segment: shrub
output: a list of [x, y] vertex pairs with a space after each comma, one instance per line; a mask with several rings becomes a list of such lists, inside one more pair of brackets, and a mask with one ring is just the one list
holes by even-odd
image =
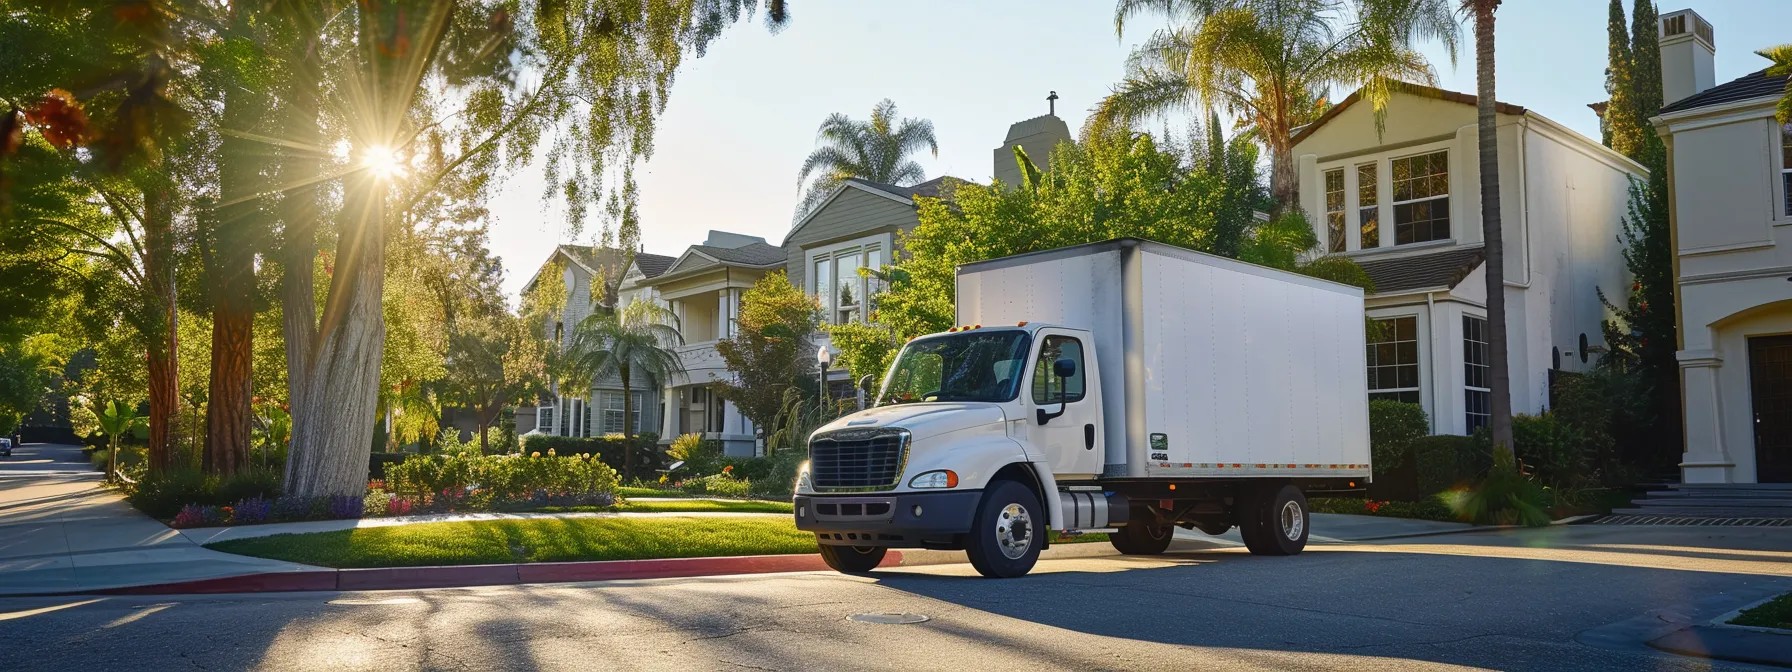
[[383, 491], [374, 490], [364, 496], [363, 512], [366, 517], [386, 516], [393, 496]]
[[413, 501], [404, 497], [392, 496], [388, 502], [386, 511], [387, 515], [396, 516], [400, 516], [411, 515], [415, 508]]
[[1584, 436], [1555, 414], [1547, 412], [1539, 415], [1514, 415], [1514, 449], [1521, 464], [1544, 483], [1553, 487], [1571, 487], [1585, 482], [1593, 456], [1587, 448]]
[[370, 454], [369, 463], [369, 479], [384, 479], [388, 465], [402, 462], [413, 455], [411, 453], [395, 452], [375, 452]]
[[523, 445], [522, 454], [540, 453], [545, 456], [551, 451], [561, 456], [590, 454], [614, 470], [620, 471], [624, 464], [625, 446], [635, 454], [636, 477], [664, 469], [668, 463], [668, 454], [658, 446], [658, 434], [643, 433], [637, 435], [631, 442], [618, 436], [592, 437], [585, 438], [533, 435], [526, 438]]
[[257, 498], [276, 499], [282, 494], [281, 475], [270, 470], [251, 470], [240, 474], [224, 478], [218, 483], [211, 499], [211, 503], [226, 504], [253, 497]]
[[1384, 501], [1354, 498], [1315, 498], [1308, 501], [1312, 512], [1364, 515], [1440, 521], [1456, 521], [1456, 515], [1437, 498], [1431, 497], [1417, 502]]
[[1371, 456], [1375, 476], [1380, 476], [1402, 466], [1407, 459], [1410, 446], [1413, 441], [1429, 434], [1429, 423], [1423, 408], [1418, 404], [1389, 400], [1370, 400], [1369, 405], [1369, 417]]
[[358, 519], [363, 517], [365, 496], [347, 495], [327, 497], [327, 515], [329, 519], [339, 520], [344, 519]]
[[197, 471], [185, 470], [168, 470], [154, 476], [149, 476], [140, 481], [127, 496], [127, 501], [144, 513], [154, 518], [166, 520], [175, 517], [188, 505], [209, 505], [214, 503], [213, 499], [218, 481]]
[[1550, 523], [1548, 495], [1540, 484], [1520, 473], [1510, 459], [1502, 456], [1496, 459], [1496, 463], [1481, 482], [1469, 488], [1459, 488], [1440, 494], [1439, 498], [1462, 520], [1479, 524], [1546, 526]]
[[188, 528], [214, 526], [223, 525], [228, 519], [228, 513], [219, 507], [206, 505], [185, 505], [172, 519], [171, 526], [177, 528]]
[[682, 435], [676, 438], [669, 447], [668, 455], [671, 460], [684, 462], [678, 468], [679, 475], [706, 475], [718, 472], [723, 461], [723, 450], [718, 442], [704, 440], [701, 434], [690, 433]]
[[751, 491], [751, 481], [743, 479], [738, 479], [727, 473], [721, 473], [683, 481], [679, 487], [685, 493], [694, 495], [705, 494], [726, 497], [746, 498]]
[[308, 520], [312, 518], [312, 505], [311, 498], [292, 495], [286, 495], [275, 500], [270, 508], [268, 519], [271, 522], [288, 522]]
[[613, 503], [618, 482], [615, 471], [594, 457], [554, 455], [551, 447], [548, 455], [537, 457], [507, 456], [420, 456], [390, 466], [386, 483], [399, 496], [425, 501], [432, 510], [453, 510], [470, 506], [527, 504], [539, 491], [560, 498], [608, 496]]
[[1484, 443], [1472, 437], [1448, 435], [1436, 435], [1417, 438], [1410, 445], [1416, 471], [1419, 491], [1423, 493], [1437, 493], [1477, 480], [1480, 475], [1486, 471], [1490, 463], [1489, 453]]

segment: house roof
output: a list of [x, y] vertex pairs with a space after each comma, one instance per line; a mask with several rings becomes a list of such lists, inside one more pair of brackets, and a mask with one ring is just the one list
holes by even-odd
[[1763, 69], [1688, 97], [1662, 108], [1659, 113], [1664, 114], [1758, 98], [1775, 97], [1785, 94], [1788, 81], [1788, 76], [1769, 76]]
[[[1394, 81], [1391, 88], [1394, 92], [1458, 103], [1471, 106], [1478, 106], [1477, 96], [1406, 82]], [[1359, 89], [1343, 100], [1329, 109], [1317, 119], [1296, 131], [1290, 144], [1298, 144], [1315, 132], [1319, 128], [1362, 99], [1362, 89]], [[1507, 103], [1496, 101], [1495, 105], [1496, 113], [1522, 117], [1527, 111], [1524, 107]]]
[[[538, 268], [525, 285], [525, 289], [533, 287], [540, 278], [541, 273], [556, 256], [564, 256], [590, 275], [597, 275], [602, 268], [616, 269], [624, 259], [623, 253], [620, 249], [566, 244], [560, 244]], [[608, 283], [613, 287], [620, 279], [622, 273], [612, 270], [609, 274]]]
[[907, 199], [912, 199], [917, 197], [938, 198], [945, 198], [949, 199], [951, 190], [948, 185], [952, 182], [965, 182], [965, 180], [949, 176], [942, 176], [911, 186], [905, 187], [856, 178], [848, 178], [847, 181], [856, 183]]
[[662, 274], [676, 261], [676, 257], [639, 252], [635, 257], [635, 264], [646, 278], [652, 278]]
[[1422, 255], [1359, 261], [1359, 266], [1368, 274], [1375, 286], [1375, 294], [1386, 294], [1412, 290], [1440, 287], [1454, 287], [1484, 261], [1483, 247], [1467, 248], [1452, 248]]
[[701, 245], [693, 245], [690, 250], [725, 264], [751, 266], [784, 265], [788, 258], [784, 249], [760, 242], [756, 242], [741, 247], [730, 248]]

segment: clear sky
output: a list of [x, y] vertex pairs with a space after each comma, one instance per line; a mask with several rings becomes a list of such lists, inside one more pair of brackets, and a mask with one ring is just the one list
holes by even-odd
[[[986, 183], [1009, 124], [1045, 113], [1047, 91], [1058, 91], [1057, 113], [1076, 131], [1091, 106], [1122, 76], [1124, 57], [1161, 19], [1143, 19], [1118, 39], [1112, 24], [1113, 2], [1102, 0], [791, 0], [793, 22], [774, 36], [757, 23], [738, 25], [678, 75], [664, 116], [657, 127], [654, 157], [637, 171], [643, 239], [648, 252], [675, 256], [716, 229], [761, 236], [776, 246], [790, 227], [792, 210], [800, 195], [795, 173], [814, 146], [816, 126], [832, 111], [863, 119], [882, 98], [894, 99], [901, 115], [933, 120], [940, 155], [919, 157], [930, 178], [944, 174]], [[1498, 15], [1498, 95], [1597, 139], [1597, 119], [1585, 105], [1603, 99], [1608, 0], [1506, 0]], [[558, 242], [592, 243], [600, 224], [593, 220], [576, 239], [567, 231], [560, 209], [542, 203], [538, 170], [511, 177], [493, 204], [492, 250], [505, 261], [507, 293], [514, 296]], [[1718, 83], [1761, 69], [1767, 62], [1752, 51], [1792, 40], [1792, 0], [1696, 0], [1657, 5], [1662, 14], [1691, 6], [1716, 30]], [[1474, 93], [1473, 31], [1466, 24], [1456, 65], [1440, 47], [1426, 47], [1443, 89]]]

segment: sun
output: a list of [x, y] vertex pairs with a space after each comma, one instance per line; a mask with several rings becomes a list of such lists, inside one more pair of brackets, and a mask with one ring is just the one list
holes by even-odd
[[364, 168], [377, 177], [383, 179], [402, 178], [406, 173], [406, 166], [401, 156], [391, 148], [381, 145], [376, 145], [367, 149], [362, 153], [361, 162]]

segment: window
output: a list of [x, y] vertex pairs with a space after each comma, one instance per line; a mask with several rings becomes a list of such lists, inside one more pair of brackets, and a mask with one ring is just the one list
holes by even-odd
[[1030, 350], [1030, 339], [1026, 332], [1013, 329], [983, 329], [921, 338], [907, 343], [897, 355], [880, 395], [880, 404], [943, 401], [1005, 402], [1015, 399], [1019, 390], [1025, 360]]
[[[623, 393], [616, 391], [598, 391], [601, 419], [601, 435], [624, 433], [624, 400]], [[630, 392], [632, 399], [632, 413], [628, 414], [630, 428], [630, 432], [640, 432], [642, 405], [642, 392]]]
[[1344, 174], [1343, 169], [1333, 169], [1325, 172], [1325, 207], [1328, 236], [1328, 252], [1338, 253], [1346, 251], [1345, 226], [1345, 197]]
[[868, 245], [826, 252], [815, 257], [813, 291], [821, 303], [828, 322], [836, 324], [863, 321], [871, 309], [866, 299], [882, 289], [876, 280], [860, 276], [860, 268], [882, 268], [883, 256], [879, 246]]
[[1792, 218], [1792, 123], [1787, 123], [1781, 127], [1781, 152], [1782, 156], [1781, 173], [1783, 208], [1784, 215]]
[[1358, 204], [1360, 243], [1360, 249], [1372, 249], [1380, 246], [1379, 212], [1377, 186], [1378, 165], [1374, 163], [1357, 165], [1358, 191]]
[[[1032, 384], [1032, 398], [1035, 403], [1072, 403], [1082, 400], [1085, 395], [1085, 385], [1083, 351], [1080, 340], [1067, 336], [1049, 336], [1044, 339], [1034, 373]], [[1053, 366], [1058, 359], [1069, 359], [1076, 363], [1076, 370], [1073, 376], [1062, 379], [1062, 399], [1060, 399], [1060, 381], [1053, 372]]]
[[537, 414], [537, 422], [536, 429], [544, 433], [551, 434], [554, 432], [554, 426], [555, 408], [551, 406], [538, 407]]
[[1446, 239], [1450, 238], [1447, 150], [1392, 160], [1394, 217], [1396, 229], [1396, 245], [1400, 245]]
[[1486, 319], [1469, 315], [1463, 315], [1463, 349], [1464, 353], [1466, 428], [1470, 432], [1488, 424], [1490, 416], [1490, 400], [1487, 332], [1488, 324]]
[[1409, 317], [1373, 320], [1377, 327], [1370, 332], [1367, 345], [1368, 385], [1370, 399], [1386, 399], [1420, 404], [1418, 337], [1416, 333], [1416, 317]]

